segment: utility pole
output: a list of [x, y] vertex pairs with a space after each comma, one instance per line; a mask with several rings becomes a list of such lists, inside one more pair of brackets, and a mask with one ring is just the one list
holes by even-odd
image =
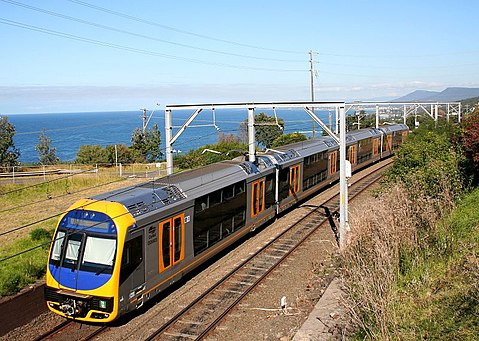
[[153, 113], [153, 110], [151, 113], [149, 117], [147, 117], [147, 110], [148, 109], [144, 108], [142, 109], [141, 109], [143, 113], [142, 118], [142, 129], [143, 135], [145, 135], [147, 126], [149, 122], [152, 117]]
[[[313, 56], [313, 52], [311, 49], [309, 53], [310, 55], [310, 77], [311, 97], [311, 101], [314, 102], [314, 67]], [[313, 118], [312, 123], [312, 138], [315, 138], [315, 123]], [[312, 109], [313, 113], [314, 111], [314, 106]]]

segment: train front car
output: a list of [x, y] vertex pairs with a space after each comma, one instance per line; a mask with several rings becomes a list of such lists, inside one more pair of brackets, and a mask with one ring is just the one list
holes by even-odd
[[125, 207], [118, 203], [85, 199], [76, 203], [60, 218], [50, 250], [46, 276], [45, 299], [50, 310], [65, 317], [82, 321], [97, 322], [107, 322], [112, 321], [118, 317], [118, 292], [122, 252], [122, 247], [128, 227], [135, 225], [135, 220]]

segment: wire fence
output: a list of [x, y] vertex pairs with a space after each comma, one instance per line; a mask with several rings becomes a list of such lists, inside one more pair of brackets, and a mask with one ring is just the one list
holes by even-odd
[[0, 167], [0, 185], [8, 183], [19, 184], [36, 184], [63, 178], [67, 177], [84, 176], [110, 176], [148, 178], [156, 178], [166, 176], [166, 162], [157, 162], [159, 163], [139, 164], [124, 164], [120, 163], [114, 164], [96, 164], [92, 165], [80, 164], [37, 165], [31, 166], [24, 166]]

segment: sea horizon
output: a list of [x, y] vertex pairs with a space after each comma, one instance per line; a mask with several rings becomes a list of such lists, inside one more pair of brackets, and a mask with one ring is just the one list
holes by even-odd
[[[26, 164], [35, 164], [39, 163], [38, 153], [35, 149], [39, 136], [42, 131], [51, 139], [51, 147], [56, 149], [56, 155], [64, 162], [73, 162], [81, 145], [98, 145], [105, 146], [119, 144], [131, 145], [131, 135], [135, 128], [142, 128], [142, 117], [143, 113], [139, 110], [123, 110], [125, 111], [78, 112], [30, 113], [0, 114], [8, 117], [8, 121], [15, 126], [14, 145], [20, 152], [19, 162]], [[218, 133], [231, 134], [237, 134], [240, 123], [247, 118], [247, 110], [239, 109], [225, 109], [214, 111], [218, 130], [213, 125], [213, 113], [210, 109], [202, 111], [189, 128], [182, 135], [172, 147], [180, 153], [186, 153], [190, 150], [199, 148], [203, 145], [217, 143]], [[310, 137], [312, 129], [312, 122], [307, 113], [300, 109], [276, 109], [277, 117], [285, 121], [285, 133], [301, 132]], [[156, 123], [161, 134], [161, 148], [164, 153], [165, 146], [164, 109], [153, 112], [147, 128], [151, 128]], [[175, 132], [193, 112], [192, 110], [173, 111], [173, 122]], [[264, 112], [271, 116], [275, 113], [271, 110], [259, 110], [255, 113]], [[316, 124], [316, 130], [321, 131], [320, 127]], [[59, 119], [60, 115], [64, 115], [64, 119]], [[146, 116], [150, 117], [151, 112]]]

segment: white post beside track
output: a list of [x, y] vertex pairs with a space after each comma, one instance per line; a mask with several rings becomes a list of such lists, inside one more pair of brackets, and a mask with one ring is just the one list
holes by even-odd
[[346, 245], [346, 233], [349, 228], [348, 225], [348, 192], [346, 174], [346, 124], [345, 109], [344, 105], [339, 107], [339, 146], [340, 168], [340, 215], [339, 238], [339, 242], [340, 250], [343, 251]]

